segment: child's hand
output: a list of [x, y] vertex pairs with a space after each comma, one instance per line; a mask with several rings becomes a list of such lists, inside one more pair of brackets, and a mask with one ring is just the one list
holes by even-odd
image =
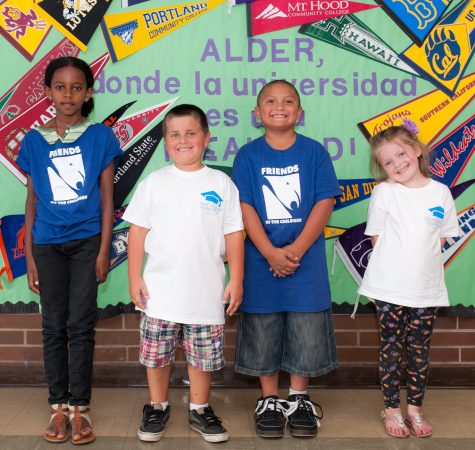
[[129, 292], [132, 300], [134, 304], [142, 310], [146, 310], [146, 303], [149, 298], [148, 290], [142, 278], [135, 279], [137, 280], [129, 278]]
[[35, 263], [33, 259], [34, 258], [27, 258], [27, 270], [28, 286], [31, 291], [38, 295], [40, 295], [39, 284], [39, 279]]
[[273, 272], [274, 276], [284, 277], [291, 275], [296, 271], [299, 266], [298, 257], [290, 251], [285, 248], [278, 248], [274, 247], [272, 251], [268, 254], [266, 258], [270, 266], [269, 270]]
[[243, 290], [242, 283], [236, 281], [230, 280], [225, 290], [223, 297], [223, 304], [227, 304], [229, 298], [229, 304], [225, 312], [230, 316], [234, 315], [237, 311], [242, 301]]
[[99, 283], [103, 283], [107, 278], [110, 267], [110, 260], [108, 256], [109, 255], [103, 255], [99, 254], [96, 260], [95, 268], [96, 276], [96, 281]]

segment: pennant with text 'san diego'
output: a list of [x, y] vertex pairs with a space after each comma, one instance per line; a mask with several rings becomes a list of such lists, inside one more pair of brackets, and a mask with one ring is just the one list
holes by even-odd
[[48, 22], [46, 16], [42, 10], [35, 5], [35, 0], [5, 0], [0, 2], [0, 34], [4, 36], [24, 57], [31, 61], [50, 30], [51, 26]]
[[435, 90], [399, 106], [359, 123], [358, 127], [367, 139], [379, 132], [394, 125], [402, 125], [403, 120], [409, 120], [416, 124], [419, 131], [418, 136], [423, 143], [428, 144], [434, 141], [437, 137], [467, 105], [472, 100], [475, 95], [475, 72], [468, 75], [462, 79], [457, 90], [451, 98], [439, 90]]
[[389, 66], [417, 76], [419, 74], [400, 59], [399, 55], [386, 43], [372, 31], [360, 20], [354, 14], [349, 14], [304, 25], [300, 28], [299, 32], [340, 48]]
[[195, 19], [207, 13], [224, 2], [226, 0], [209, 0], [205, 2], [194, 2], [143, 10], [113, 14], [106, 14], [101, 23], [101, 27], [108, 50], [112, 61], [115, 62], [133, 54], [171, 33]]
[[248, 36], [252, 36], [297, 26], [329, 18], [360, 12], [379, 7], [376, 5], [344, 0], [325, 1], [315, 0], [292, 1], [290, 0], [258, 0], [247, 4]]
[[[8, 122], [0, 128], [0, 162], [15, 176], [24, 184], [26, 184], [26, 177], [24, 173], [17, 165], [16, 161], [23, 138], [30, 129], [40, 125], [43, 125], [54, 117], [56, 113], [53, 103], [43, 93], [42, 96], [38, 101]], [[90, 64], [91, 69], [95, 79], [103, 69], [110, 56], [106, 53]]]
[[341, 195], [335, 198], [334, 210], [341, 209], [363, 200], [370, 197], [371, 194], [374, 187], [377, 183], [374, 179], [339, 179], [338, 181], [341, 191]]
[[414, 42], [420, 45], [427, 36], [447, 8], [452, 0], [375, 0], [382, 8], [398, 25]]
[[50, 23], [75, 44], [84, 52], [87, 50], [87, 45], [107, 10], [111, 4], [113, 0], [66, 0], [62, 1], [54, 0], [43, 0], [37, 5], [44, 10]]
[[65, 37], [53, 48], [33, 67], [10, 88], [0, 99], [0, 128], [17, 116], [33, 106], [44, 97], [44, 76], [46, 67], [50, 61], [62, 56], [77, 56], [80, 49], [67, 39]]
[[399, 57], [412, 67], [422, 76], [450, 96], [454, 94], [473, 54], [475, 47], [475, 0], [465, 0], [459, 4], [436, 25], [420, 47], [414, 44], [405, 50]]

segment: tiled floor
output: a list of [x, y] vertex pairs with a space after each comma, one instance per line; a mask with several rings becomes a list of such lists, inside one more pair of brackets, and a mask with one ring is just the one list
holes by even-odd
[[[288, 436], [282, 439], [263, 439], [256, 436], [253, 430], [253, 416], [255, 401], [260, 391], [253, 389], [232, 389], [214, 388], [210, 401], [216, 413], [222, 417], [230, 435], [229, 442], [220, 444], [209, 444], [188, 428], [186, 411], [188, 403], [187, 391], [183, 389], [174, 389], [170, 391], [171, 418], [164, 437], [159, 443], [140, 443], [135, 434], [140, 421], [143, 404], [148, 401], [148, 394], [145, 388], [113, 389], [95, 388], [92, 404], [92, 417], [97, 440], [85, 448], [92, 449], [193, 449], [256, 449], [261, 450], [320, 449], [324, 450], [345, 449], [371, 450], [388, 449], [475, 450], [475, 390], [433, 389], [428, 391], [425, 403], [425, 414], [433, 423], [434, 433], [431, 439], [394, 439], [386, 435], [379, 417], [382, 399], [378, 389], [312, 389], [310, 396], [324, 408], [324, 417], [317, 439], [299, 439]], [[48, 419], [45, 388], [0, 388], [0, 450], [63, 449], [75, 447], [70, 442], [63, 444], [49, 444], [41, 438]]]

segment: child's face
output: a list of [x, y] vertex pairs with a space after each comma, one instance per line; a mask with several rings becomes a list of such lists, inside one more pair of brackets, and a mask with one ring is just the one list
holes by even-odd
[[294, 90], [290, 87], [283, 83], [277, 83], [267, 87], [262, 91], [259, 103], [255, 108], [255, 113], [258, 120], [261, 120], [266, 130], [285, 131], [294, 128], [296, 123], [299, 119], [302, 111], [298, 98]]
[[203, 166], [201, 162], [202, 156], [210, 140], [210, 133], [205, 133], [201, 127], [199, 119], [191, 115], [189, 116], [173, 117], [167, 120], [166, 126], [165, 143], [167, 152], [177, 168], [186, 171], [194, 171], [198, 170]]
[[68, 66], [56, 70], [53, 75], [51, 81], [51, 86], [46, 88], [46, 94], [52, 97], [55, 108], [57, 112], [57, 116], [65, 120], [74, 120], [80, 118], [81, 114], [81, 108], [85, 100], [90, 98], [94, 88], [87, 88], [85, 75], [79, 68]]
[[390, 180], [400, 183], [408, 187], [419, 187], [425, 184], [426, 178], [420, 171], [418, 158], [421, 154], [421, 150], [412, 147], [402, 142], [393, 141], [391, 142], [385, 142], [377, 149], [376, 154], [378, 161]]

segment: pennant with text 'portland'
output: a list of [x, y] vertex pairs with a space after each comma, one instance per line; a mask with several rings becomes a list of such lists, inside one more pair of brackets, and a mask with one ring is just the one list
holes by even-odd
[[353, 14], [336, 17], [304, 25], [300, 28], [299, 32], [306, 35], [372, 60], [414, 75], [419, 74], [400, 59], [399, 55], [386, 43], [372, 31], [360, 20]]
[[[40, 99], [35, 103], [1, 127], [0, 128], [0, 162], [16, 177], [24, 184], [26, 184], [26, 177], [24, 173], [17, 165], [16, 161], [23, 138], [30, 129], [44, 124], [56, 116], [56, 112], [53, 103], [42, 93]], [[106, 53], [90, 64], [95, 80], [103, 69], [110, 56]]]
[[375, 0], [382, 8], [398, 25], [414, 42], [420, 46], [449, 5], [452, 0]]
[[111, 4], [113, 0], [69, 0], [65, 1], [51, 0], [43, 0], [38, 4], [45, 12], [52, 25], [75, 44], [84, 52], [87, 50], [87, 45], [107, 10]]
[[475, 95], [475, 72], [468, 75], [462, 79], [456, 92], [451, 98], [439, 90], [435, 90], [415, 99], [387, 111], [357, 124], [359, 128], [366, 138], [369, 138], [377, 133], [394, 125], [402, 125], [404, 119], [409, 120], [416, 124], [419, 131], [419, 138], [423, 143], [428, 144], [434, 141], [437, 137], [467, 105], [472, 100]]
[[153, 43], [208, 12], [224, 2], [226, 0], [210, 0], [206, 2], [194, 2], [167, 6], [163, 6], [150, 9], [112, 14], [106, 14], [101, 23], [101, 27], [108, 50], [112, 61], [115, 62], [133, 54]]
[[344, 0], [327, 1], [311, 0], [305, 0], [296, 2], [292, 2], [288, 0], [257, 0], [247, 5], [248, 36], [252, 36], [297, 26], [329, 18], [360, 12], [379, 7], [376, 5]]
[[421, 46], [413, 45], [408, 48], [399, 56], [412, 67], [422, 76], [450, 96], [454, 94], [473, 54], [475, 46], [475, 0], [465, 0], [458, 5], [438, 23], [425, 40]]
[[51, 26], [48, 22], [46, 16], [42, 10], [35, 5], [35, 0], [5, 0], [0, 2], [0, 33], [8, 41], [26, 58], [31, 61], [50, 30]]

